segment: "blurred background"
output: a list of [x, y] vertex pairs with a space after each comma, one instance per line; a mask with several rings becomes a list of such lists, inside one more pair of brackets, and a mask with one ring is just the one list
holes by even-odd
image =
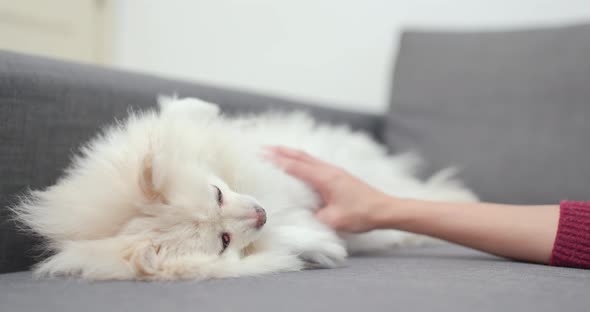
[[93, 0], [0, 0], [0, 48], [113, 67], [162, 76], [267, 93], [296, 99], [311, 100], [330, 106], [358, 111], [381, 112], [386, 110], [399, 34], [404, 29], [476, 30], [518, 28], [542, 25], [558, 25], [590, 20], [590, 0], [417, 0], [407, 1], [385, 0]]

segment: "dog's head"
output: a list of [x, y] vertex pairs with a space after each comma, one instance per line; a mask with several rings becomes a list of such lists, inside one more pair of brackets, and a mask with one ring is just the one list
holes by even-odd
[[[210, 259], [221, 258], [227, 255], [241, 255], [246, 247], [256, 240], [266, 221], [266, 212], [254, 198], [237, 192], [229, 186], [233, 184], [232, 176], [235, 172], [235, 161], [223, 157], [235, 157], [236, 151], [231, 146], [236, 138], [223, 134], [223, 127], [216, 128], [214, 120], [217, 116], [217, 110], [195, 103], [193, 99], [175, 102], [162, 112], [163, 120], [168, 115], [170, 121], [161, 132], [159, 145], [152, 147], [141, 163], [137, 179], [137, 187], [140, 199], [137, 204], [140, 214], [128, 222], [121, 234], [150, 238], [149, 246], [135, 250], [137, 261], [133, 261], [140, 273], [148, 274], [157, 268], [158, 264], [169, 259], [185, 257], [198, 257]], [[192, 136], [186, 140], [179, 140], [187, 131], [206, 132], [212, 135], [202, 136]], [[201, 128], [190, 128], [197, 123]]]
[[[235, 192], [220, 178], [201, 168], [188, 166], [175, 172], [167, 171], [164, 175], [160, 175], [151, 158], [146, 158], [143, 163], [141, 172], [138, 178], [138, 186], [143, 198], [138, 204], [141, 213], [127, 223], [121, 234], [141, 237], [141, 244], [132, 248], [133, 257], [129, 256], [138, 273], [148, 275], [159, 270], [158, 266], [167, 260], [185, 257], [214, 259], [223, 257], [228, 254], [241, 256], [244, 251], [258, 236], [266, 221], [266, 212], [253, 197]], [[151, 244], [145, 245], [144, 238], [148, 239]]]

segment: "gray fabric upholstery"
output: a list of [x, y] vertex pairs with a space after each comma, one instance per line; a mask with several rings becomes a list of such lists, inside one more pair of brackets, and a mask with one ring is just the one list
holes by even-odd
[[460, 177], [486, 201], [536, 204], [555, 203], [563, 199], [590, 200], [590, 121], [590, 25], [504, 32], [470, 33], [452, 33], [410, 32], [403, 35], [395, 75], [385, 138], [393, 150], [418, 150], [427, 161], [426, 174], [450, 164], [460, 169]]
[[180, 96], [195, 96], [219, 104], [226, 114], [251, 113], [269, 109], [294, 110], [307, 110], [319, 119], [329, 122], [346, 123], [357, 129], [361, 129], [374, 134], [379, 132], [381, 119], [375, 116], [328, 109], [283, 99], [175, 81], [81, 65], [27, 56], [0, 51], [0, 273], [26, 269], [33, 261], [32, 241], [30, 237], [18, 234], [13, 223], [8, 220], [8, 206], [16, 200], [16, 195], [24, 192], [26, 188], [42, 188], [54, 183], [75, 149], [95, 134], [101, 126], [112, 123], [115, 118], [124, 118], [130, 109], [143, 109], [154, 106], [158, 94], [176, 94]]
[[[589, 111], [590, 62], [583, 62], [590, 54], [590, 29], [586, 26], [560, 29], [506, 33], [470, 34], [409, 33], [403, 36], [391, 112], [388, 117], [386, 137], [394, 150], [417, 149], [434, 165], [428, 169], [461, 163], [462, 177], [485, 199], [510, 202], [553, 202], [562, 198], [587, 198], [590, 166], [584, 166], [589, 144], [587, 135], [590, 125], [584, 120]], [[401, 249], [391, 255], [352, 258], [344, 268], [200, 282], [149, 283], [139, 282], [88, 282], [76, 280], [33, 280], [29, 271], [0, 275], [0, 311], [241, 311], [510, 311], [589, 311], [590, 271], [543, 266], [509, 261], [452, 245]], [[174, 93], [195, 96], [221, 104], [226, 113], [254, 112], [273, 107], [306, 109], [322, 120], [344, 122], [380, 137], [382, 122], [379, 117], [315, 108], [297, 102], [210, 87], [7, 53], [0, 51], [0, 272], [23, 270], [32, 263], [32, 238], [17, 234], [13, 224], [7, 220], [7, 205], [27, 187], [38, 188], [53, 184], [74, 148], [115, 117], [123, 118], [129, 108], [142, 109], [154, 105], [157, 93]]]
[[30, 272], [24, 272], [0, 275], [0, 310], [13, 312], [28, 311], [88, 311], [225, 311], [238, 312], [283, 311], [337, 311], [341, 312], [376, 311], [438, 311], [442, 312], [525, 311], [546, 312], [563, 311], [588, 311], [590, 304], [588, 293], [590, 286], [590, 271], [559, 268], [511, 262], [459, 247], [441, 246], [428, 248], [399, 250], [394, 256], [354, 258], [344, 267], [339, 269], [306, 271], [257, 277], [199, 282], [154, 283], [136, 282], [99, 282], [91, 283], [75, 280], [32, 280]]

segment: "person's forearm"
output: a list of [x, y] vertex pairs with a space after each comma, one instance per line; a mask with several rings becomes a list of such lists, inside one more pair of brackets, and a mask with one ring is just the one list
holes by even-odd
[[548, 263], [550, 259], [559, 219], [559, 206], [517, 206], [482, 203], [448, 203], [406, 199], [390, 199], [376, 214], [375, 220], [377, 228], [392, 228], [431, 236], [501, 256], [526, 261], [541, 263]]

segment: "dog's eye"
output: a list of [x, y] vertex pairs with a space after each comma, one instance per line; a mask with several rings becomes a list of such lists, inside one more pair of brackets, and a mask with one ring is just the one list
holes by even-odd
[[228, 247], [231, 241], [231, 238], [229, 233], [225, 232], [221, 234], [221, 238], [223, 249], [222, 247], [222, 252]]
[[214, 186], [214, 187], [216, 191], [217, 201], [219, 206], [221, 206], [223, 203], [223, 195], [220, 189], [216, 186]]

